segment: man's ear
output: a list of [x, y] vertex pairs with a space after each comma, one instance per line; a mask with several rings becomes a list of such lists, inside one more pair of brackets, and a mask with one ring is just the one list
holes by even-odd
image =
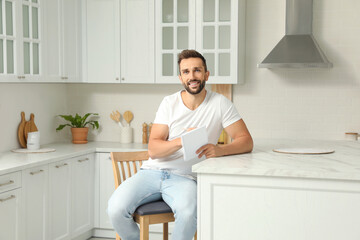
[[209, 81], [208, 80], [210, 74], [210, 71], [208, 70], [205, 74], [205, 81]]

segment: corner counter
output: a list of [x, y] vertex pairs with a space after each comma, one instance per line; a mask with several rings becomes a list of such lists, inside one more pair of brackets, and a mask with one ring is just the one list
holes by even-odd
[[44, 164], [55, 162], [61, 160], [79, 156], [91, 153], [100, 152], [125, 151], [138, 151], [147, 150], [147, 144], [135, 143], [124, 144], [113, 142], [89, 142], [86, 144], [73, 144], [70, 142], [59, 142], [49, 144], [41, 145], [41, 148], [52, 148], [56, 150], [54, 152], [44, 153], [16, 153], [9, 151], [0, 153], [0, 175], [16, 171], [38, 166]]
[[[360, 231], [358, 227], [360, 220], [360, 142], [336, 141], [294, 140], [254, 139], [254, 152], [244, 154], [208, 159], [193, 166], [193, 170], [198, 176], [198, 239], [203, 240], [244, 239], [259, 240], [265, 239], [270, 240], [288, 239], [299, 240], [316, 240], [320, 239], [335, 240], [341, 239], [354, 240], [360, 239]], [[309, 155], [276, 153], [271, 150], [278, 148], [322, 148], [336, 150], [330, 154], [317, 154]]]

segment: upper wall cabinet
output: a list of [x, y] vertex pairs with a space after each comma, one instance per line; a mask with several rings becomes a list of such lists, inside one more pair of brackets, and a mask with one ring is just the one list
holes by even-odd
[[46, 77], [46, 81], [51, 82], [77, 82], [81, 81], [81, 1], [67, 0], [44, 0], [45, 8], [45, 13], [44, 13], [46, 21], [44, 22], [46, 45], [45, 62], [44, 62]]
[[44, 73], [43, 64], [43, 48], [44, 50], [43, 32], [41, 27], [43, 8], [42, 1], [38, 0], [0, 0], [0, 82], [33, 82], [42, 81]]
[[156, 6], [156, 81], [160, 83], [179, 83], [177, 76], [179, 74], [177, 60], [177, 54], [184, 49], [195, 49], [204, 55], [207, 61], [208, 70], [210, 71], [210, 77], [208, 83], [216, 84], [231, 84], [242, 83], [244, 79], [245, 39], [245, 0], [158, 0]]
[[84, 0], [83, 14], [84, 18], [83, 33], [84, 37], [83, 42], [84, 51], [83, 58], [84, 67], [83, 72], [84, 81], [98, 83], [154, 83], [154, 57], [154, 1], [142, 0]]

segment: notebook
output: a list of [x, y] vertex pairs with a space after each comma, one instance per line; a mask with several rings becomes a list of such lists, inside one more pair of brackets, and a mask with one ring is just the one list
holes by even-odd
[[198, 158], [198, 154], [196, 154], [196, 151], [202, 146], [207, 144], [208, 142], [208, 135], [206, 129], [206, 127], [200, 127], [186, 133], [181, 136], [182, 144], [183, 148], [184, 158], [185, 161], [189, 161], [194, 159], [203, 160], [207, 158], [204, 156], [200, 159]]

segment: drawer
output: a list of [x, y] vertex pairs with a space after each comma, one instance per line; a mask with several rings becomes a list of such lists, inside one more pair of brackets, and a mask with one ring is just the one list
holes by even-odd
[[0, 175], [0, 193], [10, 190], [15, 189], [21, 187], [21, 172], [19, 171], [17, 172], [11, 173], [3, 175]]

